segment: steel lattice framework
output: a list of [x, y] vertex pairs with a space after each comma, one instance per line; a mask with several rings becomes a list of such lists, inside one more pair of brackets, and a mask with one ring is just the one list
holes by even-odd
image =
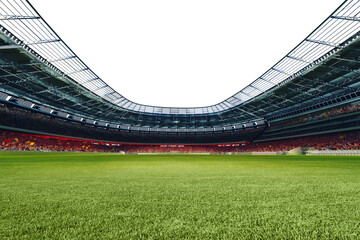
[[322, 23], [289, 53], [253, 82], [232, 96], [220, 103], [211, 106], [195, 108], [175, 108], [151, 106], [135, 103], [127, 99], [108, 85], [91, 70], [62, 40], [27, 0], [5, 0], [0, 2], [0, 29], [2, 41], [0, 45], [0, 90], [54, 108], [101, 121], [126, 125], [159, 128], [202, 128], [240, 124], [251, 121], [276, 118], [276, 116], [284, 116], [296, 108], [301, 108], [312, 105], [316, 102], [329, 100], [357, 92], [359, 80], [359, 58], [360, 54], [358, 41], [360, 28], [360, 0], [346, 0]]

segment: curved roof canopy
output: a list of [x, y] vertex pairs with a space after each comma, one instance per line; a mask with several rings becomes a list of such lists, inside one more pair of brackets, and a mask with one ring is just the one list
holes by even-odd
[[342, 5], [306, 38], [284, 57], [271, 68], [250, 84], [232, 96], [221, 102], [215, 105], [203, 107], [191, 108], [181, 108], [161, 107], [144, 105], [136, 103], [124, 97], [100, 78], [70, 49], [47, 23], [27, 0], [9, 0], [0, 2], [0, 24], [17, 37], [16, 43], [26, 49], [31, 49], [40, 55], [44, 60], [44, 64], [51, 65], [56, 68], [56, 71], [69, 80], [89, 90], [104, 99], [122, 108], [137, 112], [143, 113], [187, 115], [217, 113], [239, 106], [256, 97], [276, 87], [297, 77], [301, 71], [311, 65], [317, 60], [338, 47], [348, 39], [359, 31], [360, 20], [359, 16], [360, 1], [354, 0], [350, 0], [344, 1]]

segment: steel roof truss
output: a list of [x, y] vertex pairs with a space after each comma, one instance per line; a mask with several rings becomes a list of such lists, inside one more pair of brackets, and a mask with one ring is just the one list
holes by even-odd
[[331, 16], [331, 18], [336, 19], [344, 20], [353, 21], [360, 21], [360, 18], [356, 16]]

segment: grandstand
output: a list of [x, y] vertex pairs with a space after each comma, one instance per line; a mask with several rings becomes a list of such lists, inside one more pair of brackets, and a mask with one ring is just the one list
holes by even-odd
[[[192, 108], [179, 108], [151, 106], [136, 103], [124, 97], [95, 74], [70, 48], [55, 32], [28, 1], [15, 0], [0, 2], [0, 125], [2, 136], [2, 149], [76, 151], [86, 151], [77, 143], [98, 144], [87, 151], [148, 152], [209, 152], [213, 153], [226, 152], [283, 152], [300, 147], [315, 150], [357, 150], [360, 127], [360, 83], [359, 79], [360, 55], [360, 34], [359, 1], [351, 0], [344, 1], [340, 6], [298, 45], [267, 71], [250, 84], [220, 103], [211, 106]], [[55, 140], [62, 143], [55, 148], [45, 147], [45, 138], [53, 146]], [[40, 140], [29, 146], [25, 146], [27, 141], [31, 143], [31, 136]], [[72, 143], [73, 147], [64, 147], [68, 143]], [[23, 141], [15, 141], [21, 136]]]

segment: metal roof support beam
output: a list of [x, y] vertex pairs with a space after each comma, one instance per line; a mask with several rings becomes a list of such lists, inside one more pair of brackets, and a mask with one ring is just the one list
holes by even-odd
[[11, 20], [25, 20], [40, 19], [40, 17], [36, 16], [29, 16], [13, 15], [5, 15], [4, 17], [4, 15], [0, 17], [0, 21]]
[[0, 68], [4, 68], [17, 67], [31, 66], [42, 65], [42, 63], [38, 62], [40, 63], [36, 63], [20, 64], [16, 64], [12, 63], [6, 64], [0, 64]]
[[[242, 100], [234, 95], [235, 96], [231, 96], [234, 98], [238, 100], [238, 102], [239, 100], [241, 104], [243, 101], [244, 100]], [[235, 104], [231, 104], [234, 105], [235, 107]], [[240, 91], [239, 93], [241, 93]], [[207, 114], [207, 111], [206, 112]]]
[[109, 114], [113, 113], [114, 109], [113, 107], [109, 107], [109, 106], [106, 108], [101, 108], [96, 111], [95, 114], [95, 115], [99, 116], [100, 114], [102, 118], [107, 118], [105, 117], [109, 116]]
[[280, 96], [279, 96], [275, 94], [271, 95], [275, 97], [276, 97], [276, 98], [289, 101], [293, 103], [296, 103], [294, 101], [288, 98], [287, 98]]
[[13, 49], [18, 49], [23, 47], [19, 45], [1, 45], [0, 48], [0, 50]]
[[[85, 105], [88, 104], [92, 104], [93, 101], [94, 103], [94, 105], [92, 105], [93, 109], [95, 108], [95, 104], [97, 104], [99, 103], [95, 100], [90, 100], [90, 101], [83, 103], [85, 102], [78, 102], [73, 105], [73, 107], [81, 106], [82, 107], [89, 108]], [[74, 97], [79, 96], [82, 94], [79, 94]]]
[[252, 96], [248, 94], [243, 92], [243, 91], [238, 92], [251, 98], [252, 98]]
[[[0, 77], [7, 77], [12, 76], [21, 80], [25, 77], [18, 76], [21, 74], [24, 74], [22, 73], [13, 73], [6, 69], [2, 69], [3, 71], [7, 73], [7, 75], [1, 75]], [[29, 74], [41, 72], [42, 71], [36, 70], [38, 71], [28, 72], [27, 73]]]
[[106, 97], [110, 95], [118, 93], [116, 91], [112, 91], [112, 92], [105, 94], [104, 97]]
[[96, 80], [100, 80], [100, 78], [96, 77], [97, 78], [90, 79], [84, 82], [80, 83], [81, 85], [89, 83]]
[[0, 81], [2, 86], [3, 85], [5, 84], [6, 87], [9, 83], [12, 83], [18, 85], [19, 85], [19, 83], [27, 82], [29, 80], [27, 79], [22, 79], [13, 81], [15, 80], [10, 80], [7, 78], [11, 76], [9, 75], [5, 75], [7, 76], [1, 76]]
[[74, 74], [88, 70], [90, 69], [88, 68], [82, 68], [84, 69], [80, 69], [72, 72], [66, 73], [66, 75], [70, 75]]
[[275, 110], [283, 109], [285, 107], [278, 105], [280, 104], [275, 103], [271, 103], [267, 105], [273, 107], [278, 108], [276, 109]]
[[[50, 92], [55, 94], [56, 93], [60, 93], [65, 96], [64, 92], [63, 94], [61, 90], [63, 90], [68, 88], [71, 86], [67, 85], [69, 86], [64, 86], [59, 88], [57, 87], [52, 86], [48, 86], [48, 89], [41, 91], [38, 93]], [[71, 95], [71, 100], [74, 101], [76, 100], [73, 95], [72, 97]], [[69, 100], [68, 96], [69, 97], [70, 96], [66, 95]]]
[[351, 77], [347, 77], [343, 82], [342, 80], [341, 84], [335, 84], [330, 81], [326, 81], [318, 79], [309, 79], [301, 76], [300, 78], [309, 81], [313, 81], [320, 82], [324, 85], [326, 86], [330, 86], [336, 89], [342, 88], [343, 89], [354, 89], [351, 87], [345, 86], [349, 81], [351, 82], [357, 80], [357, 78]]
[[65, 85], [67, 86], [64, 86], [56, 89], [60, 90], [69, 89], [70, 89], [73, 87], [70, 85]]
[[[303, 85], [298, 83], [292, 82], [291, 83], [291, 84], [296, 85], [302, 88], [303, 88], [307, 87]], [[306, 78], [299, 77], [299, 78], [304, 79]]]
[[274, 86], [278, 85], [268, 80], [263, 78], [263, 77], [258, 78], [273, 85]]
[[331, 18], [343, 20], [356, 21], [360, 21], [360, 18], [358, 17], [352, 16], [354, 17], [348, 16], [331, 16]]
[[131, 112], [130, 111], [122, 110], [121, 114], [116, 115], [121, 118], [126, 120], [127, 114], [128, 116]]
[[338, 67], [330, 66], [325, 64], [321, 66], [323, 67], [336, 70], [344, 71], [349, 72], [353, 72], [358, 73], [360, 72], [360, 68], [354, 69], [352, 69], [348, 67]]
[[[25, 77], [19, 76], [20, 74], [23, 75], [24, 73], [25, 72], [17, 73], [12, 73], [7, 70], [5, 69], [7, 68], [3, 68], [2, 70], [7, 73], [9, 73], [5, 75], [1, 75], [0, 78], [4, 77], [8, 77], [12, 76], [20, 79], [22, 79]], [[29, 72], [26, 72], [26, 74], [41, 73], [43, 72], [39, 70], [35, 71]], [[44, 79], [46, 79], [45, 77]]]
[[114, 104], [122, 106], [122, 105], [119, 104], [123, 103], [125, 100], [125, 102], [129, 102], [129, 100], [125, 98], [120, 98], [122, 99], [116, 99], [121, 101], [117, 102], [116, 104], [114, 100]]
[[263, 108], [258, 107], [254, 108], [256, 107], [250, 105], [248, 106], [243, 106], [243, 110], [244, 108], [248, 108], [251, 112], [255, 114], [255, 112], [257, 112], [261, 110]]
[[248, 86], [261, 92], [264, 92], [262, 90], [250, 84], [249, 86], [248, 84]]
[[260, 118], [260, 117], [250, 112], [244, 110], [240, 107], [241, 108], [236, 108], [243, 112], [254, 117], [259, 118]]
[[106, 117], [112, 115], [116, 114], [115, 115], [117, 114], [115, 113], [119, 110], [117, 109], [112, 107], [110, 108], [109, 106], [109, 110], [111, 109], [111, 111], [110, 111], [106, 111], [106, 114], [103, 116]]
[[309, 64], [312, 63], [304, 59], [292, 56], [288, 55], [285, 57], [295, 60]]
[[56, 94], [55, 93], [53, 89], [48, 89], [50, 88], [37, 92], [40, 94], [47, 93], [47, 92], [52, 93]]
[[325, 41], [314, 40], [310, 39], [306, 39], [306, 41], [314, 43], [328, 46], [333, 47], [338, 47], [339, 45], [338, 43], [334, 43]]
[[360, 60], [352, 59], [343, 58], [339, 57], [334, 57], [331, 59], [336, 59], [337, 60], [351, 62], [355, 63], [359, 63], [360, 61]]
[[48, 61], [52, 63], [56, 62], [63, 61], [71, 59], [76, 58], [76, 56], [68, 56], [70, 57], [65, 57], [52, 60]]
[[23, 87], [27, 88], [29, 94], [31, 94], [36, 97], [37, 92], [34, 91], [30, 86], [26, 85], [26, 86], [21, 84], [21, 83], [26, 82], [28, 81], [26, 80], [21, 79], [16, 75], [14, 75], [14, 77], [20, 79], [16, 81], [15, 82], [12, 78], [11, 80], [7, 79], [7, 77], [2, 76], [1, 78], [5, 80], [10, 83], [14, 84], [23, 88]]
[[280, 73], [284, 74], [285, 75], [290, 76], [292, 75], [288, 73], [278, 69], [274, 68], [271, 69], [273, 70]]
[[32, 42], [25, 44], [29, 46], [32, 45], [43, 44], [50, 43], [59, 42], [62, 40], [58, 39], [50, 39], [46, 40], [41, 40], [33, 42]]
[[107, 85], [100, 87], [91, 91], [95, 92], [98, 91], [107, 87], [109, 86]]

